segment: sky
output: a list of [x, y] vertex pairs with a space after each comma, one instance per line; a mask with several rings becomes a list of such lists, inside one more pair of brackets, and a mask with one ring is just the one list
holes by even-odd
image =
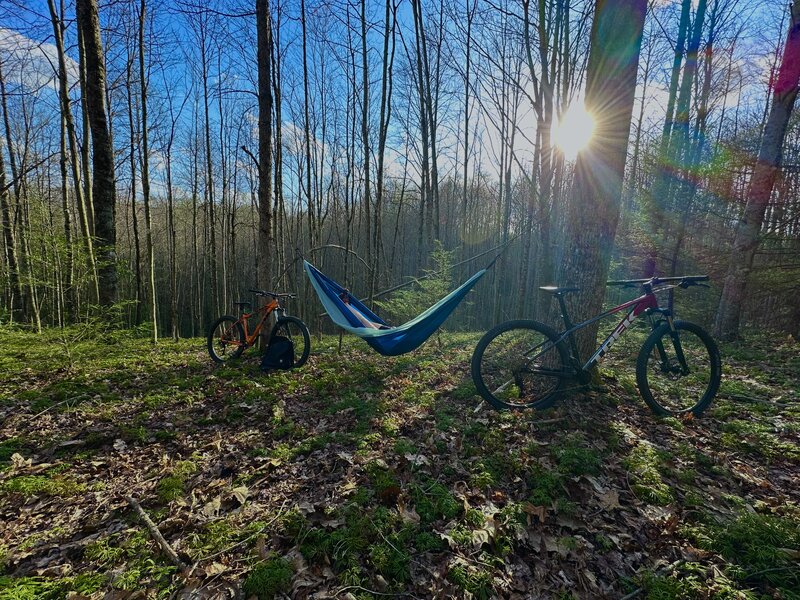
[[[18, 68], [6, 68], [8, 82], [23, 83], [26, 90], [55, 103], [53, 69], [57, 62], [46, 5], [42, 0], [25, 0], [23, 6], [0, 11], [0, 58], [10, 67], [12, 57]], [[769, 70], [770, 54], [783, 34], [779, 10], [773, 5], [756, 2], [738, 4], [741, 8], [737, 17], [748, 24], [735, 49], [734, 61], [742, 72], [751, 74], [752, 81], [740, 91], [734, 81], [725, 101], [728, 111], [738, 103], [749, 104], [748, 110], [756, 110], [759, 103], [763, 104], [766, 74]], [[678, 2], [671, 0], [657, 0], [657, 13], [648, 15], [645, 37], [661, 47], [646, 91], [641, 83], [637, 89], [637, 103], [634, 109], [634, 121], [638, 118], [640, 102], [644, 102], [643, 120], [646, 130], [658, 131], [665, 111], [670, 57], [664, 50], [669, 41], [664, 34], [664, 23], [677, 19]], [[285, 141], [290, 141], [291, 130], [302, 130], [302, 111], [298, 111], [297, 64], [299, 57], [299, 29], [296, 22], [289, 18], [282, 33], [286, 49], [284, 124]], [[480, 170], [497, 177], [497, 155], [500, 142], [499, 133], [491, 124], [498, 116], [486, 101], [483, 106], [489, 113], [482, 121], [480, 147], [473, 148], [473, 154], [480, 162]], [[446, 173], [461, 152], [457, 145], [461, 135], [460, 119], [453, 119], [453, 125], [439, 130], [443, 160], [441, 171]], [[521, 111], [523, 126], [516, 138], [516, 149], [524, 161], [531, 160], [533, 148], [534, 119], [530, 108], [524, 100]], [[174, 92], [187, 80], [192, 63], [190, 58], [175, 63], [170, 69]], [[77, 80], [77, 58], [74, 46], [74, 23], [68, 22], [69, 83], [74, 86]], [[403, 145], [396, 143], [388, 151], [390, 174], [400, 175], [405, 159]], [[184, 38], [192, 37], [183, 20], [170, 11], [161, 14], [161, 22], [167, 29], [176, 27]], [[226, 84], [247, 90], [253, 88], [253, 83], [231, 71], [226, 73]], [[405, 29], [413, 28], [407, 8], [402, 8], [397, 19]], [[240, 41], [242, 60], [246, 60], [250, 52], [245, 38]], [[720, 95], [715, 111], [720, 111], [722, 104], [721, 82], [716, 82], [714, 93]], [[397, 62], [406, 60], [398, 38]], [[219, 118], [218, 106], [211, 104], [212, 121]], [[379, 72], [371, 75], [374, 88], [379, 88]], [[211, 87], [218, 83], [212, 64]], [[236, 37], [235, 19], [231, 19], [232, 35]], [[722, 53], [727, 51], [724, 41], [717, 49]], [[245, 91], [243, 101], [254, 103]], [[160, 159], [156, 154], [155, 165], [158, 174]], [[373, 16], [377, 19], [383, 17], [375, 8]], [[251, 136], [255, 125], [251, 118], [249, 127]], [[250, 81], [254, 76], [254, 65], [248, 75]], [[379, 38], [370, 42], [377, 49]], [[402, 133], [396, 128], [394, 132], [398, 137]], [[332, 147], [327, 153], [336, 152]]]

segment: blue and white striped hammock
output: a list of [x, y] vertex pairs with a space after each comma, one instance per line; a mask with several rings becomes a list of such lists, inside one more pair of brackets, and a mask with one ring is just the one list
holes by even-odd
[[412, 351], [421, 345], [439, 328], [491, 266], [479, 271], [458, 288], [446, 296], [415, 318], [402, 325], [395, 327], [389, 326], [343, 287], [328, 277], [308, 262], [304, 260], [304, 268], [327, 313], [335, 324], [349, 332], [362, 338], [377, 352], [386, 356], [396, 356]]

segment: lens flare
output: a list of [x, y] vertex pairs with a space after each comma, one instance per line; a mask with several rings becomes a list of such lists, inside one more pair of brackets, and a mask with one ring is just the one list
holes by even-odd
[[574, 160], [579, 152], [589, 144], [595, 129], [595, 120], [582, 103], [571, 105], [563, 114], [556, 124], [553, 130], [553, 141], [561, 150], [567, 159]]

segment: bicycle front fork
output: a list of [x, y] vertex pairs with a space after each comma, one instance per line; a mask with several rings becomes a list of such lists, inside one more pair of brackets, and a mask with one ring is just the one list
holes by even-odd
[[[690, 374], [678, 332], [675, 326], [671, 312], [667, 309], [657, 309], [663, 315], [663, 319], [654, 320], [651, 313], [649, 314], [653, 331], [664, 321], [669, 325], [669, 333], [673, 343], [673, 346], [680, 370], [679, 373], [684, 376]], [[661, 363], [661, 368], [663, 372], [675, 372], [675, 369], [671, 366], [670, 361], [663, 343], [663, 337], [656, 342], [656, 347]]]

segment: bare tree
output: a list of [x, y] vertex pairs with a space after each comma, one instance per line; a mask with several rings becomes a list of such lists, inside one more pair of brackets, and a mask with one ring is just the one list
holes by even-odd
[[[17, 245], [14, 233], [12, 211], [5, 176], [5, 168], [2, 147], [0, 147], [0, 216], [2, 220], [3, 237], [6, 263], [8, 271], [10, 298], [10, 315], [12, 323], [16, 313], [23, 311], [22, 292], [19, 275], [19, 262], [17, 252]], [[2, 79], [2, 65], [0, 65], [0, 79]]]
[[155, 260], [153, 242], [150, 191], [148, 116], [147, 100], [148, 74], [145, 65], [145, 54], [146, 0], [141, 0], [139, 11], [139, 53], [139, 72], [141, 96], [141, 142], [142, 189], [145, 215], [145, 223], [146, 247], [148, 258], [150, 303], [152, 327], [152, 343], [158, 343], [158, 311], [155, 281]]
[[750, 181], [745, 209], [737, 228], [719, 307], [716, 314], [715, 335], [724, 340], [732, 340], [738, 336], [741, 311], [748, 280], [759, 243], [764, 216], [780, 169], [783, 141], [798, 92], [800, 80], [800, 0], [795, 0], [791, 6], [790, 23], [780, 68], [772, 90], [772, 104], [762, 137], [757, 161]]
[[85, 47], [85, 65], [87, 76], [87, 106], [92, 138], [94, 225], [98, 247], [97, 258], [100, 262], [98, 271], [99, 279], [99, 303], [104, 306], [110, 306], [117, 301], [116, 234], [116, 225], [115, 221], [116, 201], [114, 158], [106, 112], [106, 76], [97, 4], [96, 0], [76, 0], [78, 26], [81, 31]]
[[[596, 122], [595, 134], [589, 145], [577, 159], [573, 197], [569, 210], [567, 229], [569, 248], [562, 266], [564, 276], [582, 288], [574, 297], [573, 315], [578, 322], [600, 312], [616, 228], [619, 217], [622, 186], [630, 128], [644, 20], [647, 4], [646, 0], [598, 0], [591, 36], [585, 99], [587, 109], [593, 114]], [[594, 345], [597, 333], [597, 323], [578, 332], [577, 341], [580, 354], [587, 358]]]
[[[73, 188], [84, 242], [91, 271], [94, 277], [95, 297], [98, 298], [98, 286], [92, 239], [85, 195], [82, 187], [80, 170], [81, 160], [78, 153], [77, 144], [77, 139], [72, 111], [70, 106], [69, 89], [63, 37], [64, 33], [63, 17], [57, 12], [54, 0], [48, 1], [58, 60], [59, 97], [62, 117], [64, 119], [66, 138], [69, 148], [69, 162], [72, 170]], [[83, 144], [88, 148], [87, 140]], [[66, 156], [62, 159], [66, 162]], [[61, 11], [63, 15], [63, 5]]]
[[[271, 183], [272, 161], [272, 110], [273, 106], [272, 85], [272, 30], [269, 0], [256, 0], [258, 85], [258, 145], [259, 149], [258, 164], [258, 211], [259, 219], [257, 244], [259, 260], [259, 268], [258, 277], [260, 286], [265, 289], [271, 287], [271, 266], [274, 253], [274, 242], [272, 224], [272, 190]], [[268, 328], [263, 335], [268, 336]]]

